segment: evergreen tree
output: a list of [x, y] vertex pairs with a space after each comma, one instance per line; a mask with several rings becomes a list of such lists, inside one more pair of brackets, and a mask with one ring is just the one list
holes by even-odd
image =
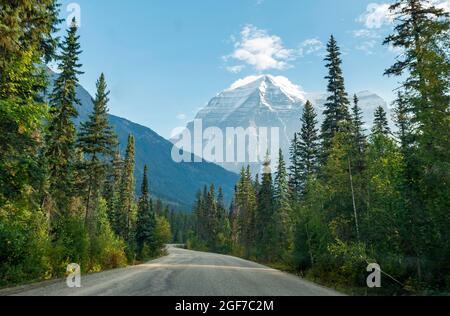
[[120, 193], [120, 199], [117, 217], [118, 222], [117, 225], [119, 236], [130, 243], [131, 241], [131, 231], [133, 219], [134, 194], [135, 182], [134, 176], [135, 162], [135, 143], [134, 136], [130, 134], [128, 138], [128, 141], [121, 180]]
[[256, 220], [256, 243], [258, 251], [258, 255], [264, 260], [271, 261], [274, 257], [274, 250], [272, 246], [274, 230], [273, 227], [274, 205], [273, 200], [274, 194], [273, 194], [272, 171], [270, 166], [271, 162], [269, 156], [267, 156], [263, 165], [263, 173], [261, 186], [257, 201]]
[[289, 167], [289, 187], [291, 194], [291, 198], [294, 202], [298, 200], [302, 192], [301, 187], [301, 172], [302, 168], [300, 159], [299, 148], [299, 134], [295, 132], [294, 138], [292, 141], [290, 149], [290, 161], [291, 163]]
[[318, 173], [320, 143], [318, 130], [317, 127], [317, 115], [312, 104], [308, 101], [305, 106], [305, 109], [301, 120], [302, 124], [301, 130], [298, 136], [298, 155], [297, 159], [299, 163], [298, 169], [299, 169], [300, 178], [298, 182], [301, 184], [301, 194], [305, 194], [306, 184], [308, 178]]
[[391, 132], [390, 130], [386, 112], [383, 108], [383, 107], [379, 106], [376, 110], [375, 113], [374, 126], [373, 124], [372, 133], [374, 135], [380, 135], [389, 136]]
[[407, 152], [411, 149], [411, 145], [414, 143], [413, 136], [413, 132], [411, 118], [411, 111], [406, 99], [404, 95], [400, 92], [398, 92], [397, 99], [395, 100], [394, 119], [398, 130], [396, 134], [397, 138], [399, 141], [403, 152], [405, 156], [410, 156]]
[[277, 171], [275, 176], [274, 195], [275, 200], [277, 205], [280, 205], [282, 201], [287, 201], [288, 199], [288, 191], [289, 189], [287, 179], [286, 163], [285, 163], [282, 150], [280, 149], [279, 151]]
[[289, 186], [287, 180], [287, 173], [282, 150], [280, 148], [278, 162], [278, 166], [275, 178], [274, 192], [275, 204], [275, 212], [273, 217], [274, 231], [274, 239], [273, 241], [275, 250], [277, 248], [277, 257], [282, 260], [287, 259], [287, 255], [291, 250], [293, 234], [293, 212], [290, 204], [289, 195]]
[[123, 162], [118, 145], [113, 155], [113, 158], [111, 162], [108, 167], [108, 171], [106, 185], [104, 195], [105, 199], [107, 203], [107, 212], [110, 223], [113, 230], [118, 235], [117, 220], [118, 211], [120, 200], [120, 191], [121, 179], [123, 171]]
[[[408, 255], [416, 258], [416, 275], [418, 280], [423, 280], [422, 268], [428, 260], [448, 261], [450, 251], [450, 243], [439, 236], [448, 236], [450, 232], [448, 221], [448, 215], [450, 190], [448, 185], [441, 185], [450, 182], [450, 156], [447, 151], [450, 146], [450, 92], [450, 60], [448, 52], [450, 47], [448, 36], [450, 29], [450, 15], [442, 9], [437, 8], [428, 0], [398, 0], [391, 7], [391, 13], [397, 16], [394, 33], [385, 39], [386, 44], [405, 51], [397, 58], [395, 65], [386, 70], [386, 75], [406, 78], [402, 85], [404, 94], [402, 99], [406, 102], [405, 108], [411, 121], [411, 137], [406, 138], [406, 160], [405, 174], [406, 182], [405, 199], [410, 211], [409, 224], [411, 233], [415, 238], [411, 240], [407, 249]], [[441, 270], [437, 273], [445, 273]]]
[[218, 233], [218, 229], [219, 225], [218, 220], [218, 212], [216, 196], [215, 190], [215, 186], [211, 185], [207, 195], [205, 203], [206, 219], [206, 226], [207, 236], [206, 240], [207, 244], [210, 249], [216, 249], [216, 237]]
[[256, 194], [255, 189], [252, 184], [250, 169], [248, 166], [246, 170], [243, 166], [241, 171], [241, 175], [236, 192], [235, 201], [237, 210], [236, 212], [238, 216], [237, 223], [237, 234], [239, 238], [239, 245], [243, 247], [246, 257], [250, 256], [250, 255], [254, 249], [255, 244], [256, 228]]
[[46, 89], [46, 72], [39, 65], [43, 60], [48, 61], [53, 57], [56, 44], [56, 40], [53, 35], [58, 21], [57, 5], [55, 0], [44, 0], [37, 3], [31, 0], [22, 1], [2, 1], [0, 12], [0, 171], [0, 206], [9, 201], [20, 199], [24, 200], [31, 199], [33, 203], [42, 204], [41, 197], [45, 181], [45, 163], [41, 156], [44, 133], [44, 118], [47, 113], [47, 108], [42, 97]]
[[97, 82], [97, 90], [96, 97], [94, 101], [94, 109], [87, 122], [81, 124], [78, 140], [78, 145], [86, 156], [86, 161], [84, 168], [87, 175], [87, 180], [85, 184], [86, 191], [86, 221], [87, 223], [92, 209], [96, 209], [91, 204], [95, 204], [103, 190], [106, 178], [107, 166], [106, 158], [113, 155], [113, 149], [116, 144], [116, 137], [112, 127], [110, 126], [108, 118], [108, 111], [107, 107], [109, 91], [108, 92], [104, 74], [102, 74]]
[[54, 57], [54, 52], [57, 45], [57, 40], [54, 36], [57, 30], [59, 4], [54, 0], [44, 0], [37, 3], [31, 0], [24, 0], [20, 1], [6, 1], [1, 4], [0, 19], [0, 76], [2, 77], [8, 73], [7, 69], [18, 60], [23, 60], [24, 55], [32, 54], [36, 62], [43, 60], [47, 62]]
[[[150, 198], [148, 178], [148, 169], [145, 165], [143, 179], [141, 187], [141, 196], [139, 200], [138, 207], [138, 211], [136, 229], [136, 239], [138, 256], [142, 259], [149, 255], [154, 255], [158, 249], [156, 249], [156, 238], [155, 234], [156, 224], [156, 216], [153, 210], [152, 202]], [[146, 247], [149, 253], [145, 253]]]
[[364, 127], [363, 116], [362, 111], [359, 105], [359, 99], [355, 93], [351, 117], [351, 129], [353, 146], [353, 160], [356, 168], [354, 169], [358, 172], [362, 172], [365, 166], [364, 162], [364, 158], [366, 150], [367, 144], [367, 139], [365, 133]]
[[239, 222], [239, 209], [236, 202], [237, 194], [237, 186], [235, 186], [234, 195], [230, 206], [229, 219], [231, 231], [231, 242], [234, 249], [238, 248], [238, 243], [240, 239]]
[[48, 162], [50, 189], [51, 193], [61, 208], [67, 206], [67, 198], [72, 194], [73, 178], [73, 165], [72, 160], [75, 154], [76, 134], [76, 130], [73, 121], [78, 115], [76, 108], [80, 103], [76, 96], [76, 86], [78, 82], [78, 75], [83, 74], [78, 69], [82, 66], [79, 63], [80, 47], [76, 24], [73, 22], [62, 45], [59, 68], [61, 72], [55, 82], [53, 91], [51, 97], [51, 117], [48, 130], [47, 145], [46, 155]]
[[336, 133], [345, 128], [345, 121], [349, 121], [349, 102], [347, 92], [346, 93], [343, 74], [341, 66], [342, 62], [340, 49], [333, 35], [331, 37], [327, 45], [327, 55], [325, 59], [328, 70], [328, 75], [324, 78], [328, 80], [327, 91], [329, 95], [325, 104], [324, 117], [324, 121], [322, 125], [323, 151], [325, 160], [328, 155], [328, 153], [331, 148], [333, 139]]

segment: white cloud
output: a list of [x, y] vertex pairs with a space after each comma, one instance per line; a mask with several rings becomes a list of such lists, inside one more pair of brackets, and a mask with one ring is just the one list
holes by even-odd
[[315, 38], [311, 39], [308, 39], [304, 41], [300, 44], [299, 53], [299, 55], [303, 57], [304, 56], [320, 52], [325, 48], [325, 46], [319, 39]]
[[371, 3], [366, 7], [366, 12], [358, 17], [357, 21], [362, 23], [369, 29], [378, 29], [386, 25], [392, 24], [394, 20], [394, 15], [390, 11], [390, 4], [386, 3], [380, 3], [382, 4], [375, 3]]
[[377, 43], [377, 41], [373, 40], [369, 40], [371, 41], [365, 41], [355, 48], [357, 49], [364, 52], [369, 55], [371, 55], [374, 53], [374, 49]]
[[[295, 59], [295, 51], [284, 47], [281, 38], [275, 35], [270, 35], [266, 30], [260, 29], [252, 25], [247, 25], [242, 30], [240, 34], [240, 39], [233, 39], [235, 50], [231, 55], [225, 56], [224, 60], [234, 59], [245, 63], [251, 66], [256, 70], [261, 71], [273, 69], [282, 70], [290, 68], [289, 61]], [[230, 70], [235, 71], [240, 69], [236, 66], [229, 69]]]
[[[357, 47], [358, 50], [364, 51], [369, 54], [373, 54], [373, 49], [375, 45], [374, 39], [376, 39], [386, 35], [386, 27], [391, 27], [394, 23], [396, 13], [390, 11], [391, 3], [370, 3], [367, 7], [365, 12], [358, 17], [357, 21], [364, 24], [365, 28], [353, 31], [353, 37], [364, 39], [366, 40]], [[450, 13], [450, 0], [431, 0], [427, 3]], [[394, 54], [399, 55], [403, 53], [403, 50], [388, 45], [388, 50]]]
[[182, 113], [180, 114], [178, 114], [176, 118], [179, 120], [183, 121], [187, 119], [187, 115]]
[[226, 67], [227, 71], [233, 73], [239, 73], [245, 69], [245, 65], [238, 65], [234, 66], [230, 66]]
[[352, 31], [353, 36], [356, 38], [370, 38], [374, 39], [376, 38], [380, 38], [380, 34], [373, 30], [367, 29], [358, 29], [360, 30], [356, 30]]
[[[391, 25], [393, 24], [395, 17], [395, 12], [391, 12], [390, 9], [391, 3], [371, 3], [366, 7], [366, 12], [359, 16], [357, 21], [362, 23], [369, 29], [378, 29], [384, 26]], [[429, 4], [441, 9], [445, 10], [446, 12], [450, 12], [450, 0], [430, 0]]]
[[446, 12], [450, 12], [450, 0], [431, 0], [431, 3], [437, 7], [437, 8], [445, 10]]

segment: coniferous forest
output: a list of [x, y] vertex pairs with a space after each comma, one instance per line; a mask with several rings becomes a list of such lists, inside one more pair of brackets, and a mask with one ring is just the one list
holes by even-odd
[[[55, 0], [34, 1], [0, 1], [0, 4], [0, 257], [0, 286], [64, 276], [68, 263], [79, 263], [83, 272], [94, 272], [123, 266], [158, 256], [164, 251], [165, 244], [171, 240], [171, 229], [167, 218], [155, 212], [155, 207], [149, 193], [151, 170], [145, 169], [140, 196], [135, 196], [135, 146], [133, 134], [129, 136], [125, 157], [121, 157], [118, 140], [107, 118], [109, 95], [106, 78], [102, 73], [97, 82], [93, 111], [86, 122], [82, 123], [78, 131], [73, 123], [78, 114], [75, 106], [80, 104], [75, 91], [79, 75], [83, 73], [79, 57], [81, 50], [75, 19], [63, 38], [53, 36], [63, 24], [58, 18], [59, 6]], [[59, 72], [55, 82], [51, 87], [48, 81], [48, 70], [44, 65], [51, 61], [57, 63]]]
[[328, 97], [323, 115], [324, 120], [320, 127], [314, 107], [308, 102], [299, 123], [299, 130], [292, 141], [289, 165], [283, 160], [284, 155], [280, 152], [277, 170], [270, 170], [270, 157], [266, 160], [263, 174], [253, 178], [249, 169], [243, 168], [231, 207], [224, 205], [222, 195], [212, 186], [199, 192], [194, 210], [196, 226], [188, 241], [190, 248], [230, 253], [291, 271], [331, 286], [360, 289], [367, 294], [366, 280], [368, 264], [375, 263], [381, 266], [386, 294], [423, 294], [450, 293], [450, 67], [449, 42], [450, 20], [448, 14], [419, 0], [400, 0], [391, 6], [390, 11], [398, 12], [394, 31], [383, 43], [401, 49], [402, 53], [391, 67], [385, 70], [385, 76], [398, 77], [402, 85], [396, 89], [395, 114], [392, 118], [397, 128], [391, 131], [388, 114], [380, 106], [373, 115], [373, 128], [366, 132], [358, 97], [347, 95], [342, 67], [343, 62], [339, 45], [333, 36], [329, 39], [325, 61]]
[[[108, 119], [109, 90], [105, 74], [98, 74], [93, 112], [78, 129], [73, 121], [78, 117], [76, 87], [84, 69], [79, 59], [82, 49], [75, 20], [60, 39], [56, 35], [65, 25], [59, 18], [59, 6], [56, 0], [0, 1], [0, 287], [64, 276], [68, 263], [79, 263], [84, 273], [97, 272], [142, 262], [163, 255], [166, 243], [186, 243], [187, 248], [235, 255], [292, 272], [329, 286], [366, 291], [367, 265], [377, 263], [382, 269], [385, 294], [448, 294], [450, 289], [450, 15], [443, 10], [426, 4], [424, 0], [397, 0], [390, 8], [397, 13], [393, 32], [383, 43], [402, 52], [391, 67], [379, 71], [399, 81], [393, 118], [380, 106], [373, 115], [373, 127], [367, 131], [358, 98], [347, 93], [342, 66], [345, 62], [337, 38], [330, 36], [324, 61], [327, 72], [325, 80], [328, 96], [321, 125], [312, 102], [307, 102], [289, 153], [279, 152], [278, 157], [267, 157], [261, 175], [253, 176], [249, 166], [242, 168], [231, 205], [226, 200], [222, 189], [213, 185], [199, 189], [192, 215], [176, 212], [151, 196], [152, 170], [146, 166], [138, 194], [135, 189], [135, 138], [130, 134], [126, 145], [120, 143]], [[50, 62], [58, 64], [57, 80], [51, 85], [47, 66]], [[271, 159], [278, 161], [276, 170], [271, 169]], [[122, 144], [126, 151], [118, 150]]]

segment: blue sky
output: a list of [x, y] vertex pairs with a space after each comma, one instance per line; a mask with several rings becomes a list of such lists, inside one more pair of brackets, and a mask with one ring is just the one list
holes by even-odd
[[[119, 1], [115, 0], [77, 0], [81, 12], [81, 24], [80, 33], [83, 52], [81, 59], [85, 73], [80, 79], [81, 83], [91, 93], [95, 92], [95, 82], [101, 72], [105, 72], [111, 92], [110, 109], [111, 113], [150, 127], [165, 137], [169, 137], [172, 129], [186, 124], [209, 99], [238, 79], [252, 74], [265, 73], [285, 76], [308, 91], [324, 91], [326, 86], [323, 56], [323, 46], [333, 32], [344, 52], [344, 73], [348, 90], [354, 92], [368, 89], [391, 101], [392, 91], [397, 85], [395, 80], [383, 77], [383, 70], [393, 62], [396, 53], [380, 44], [392, 27], [391, 22], [386, 13], [386, 5], [381, 2], [372, 5], [373, 0], [150, 0]], [[61, 14], [65, 18], [67, 5], [74, 1], [62, 1]], [[449, 0], [437, 0], [446, 4]]]

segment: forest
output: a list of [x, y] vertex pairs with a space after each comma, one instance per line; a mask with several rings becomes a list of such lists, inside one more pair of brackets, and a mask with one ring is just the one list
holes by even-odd
[[[358, 294], [448, 294], [450, 290], [450, 68], [449, 15], [421, 0], [398, 0], [389, 8], [396, 17], [393, 33], [385, 39], [384, 44], [402, 51], [392, 66], [384, 71], [386, 76], [397, 77], [401, 84], [395, 90], [397, 98], [393, 105], [395, 129], [391, 129], [388, 114], [381, 106], [375, 111], [372, 130], [366, 131], [358, 98], [347, 95], [342, 67], [342, 53], [334, 35], [328, 41], [325, 61], [328, 98], [324, 113], [324, 122], [319, 126], [316, 111], [309, 101], [299, 122], [299, 131], [292, 141], [289, 164], [285, 162], [283, 152], [279, 153], [277, 170], [270, 170], [272, 156], [266, 159], [263, 173], [253, 178], [249, 168], [243, 168], [231, 207], [224, 204], [222, 192], [213, 186], [199, 190], [194, 213], [195, 230], [189, 234], [188, 248], [231, 254], [294, 272], [313, 280]], [[379, 264], [383, 277], [383, 290], [368, 292], [366, 284], [367, 266], [373, 263]]]
[[[84, 273], [96, 272], [137, 263], [164, 254], [165, 244], [172, 239], [170, 225], [159, 202], [153, 204], [149, 188], [151, 172], [146, 166], [139, 196], [135, 195], [135, 141], [133, 135], [129, 136], [125, 156], [120, 155], [117, 137], [107, 119], [109, 94], [105, 77], [102, 73], [97, 81], [93, 112], [77, 131], [73, 121], [78, 115], [76, 107], [80, 102], [76, 96], [76, 86], [83, 69], [79, 59], [81, 52], [77, 25], [74, 19], [63, 39], [54, 36], [63, 24], [59, 19], [59, 4], [54, 0], [0, 1], [0, 264], [0, 286], [10, 285], [65, 276], [68, 264], [78, 263]], [[58, 64], [58, 75], [54, 85], [49, 85], [47, 66], [50, 61]]]

